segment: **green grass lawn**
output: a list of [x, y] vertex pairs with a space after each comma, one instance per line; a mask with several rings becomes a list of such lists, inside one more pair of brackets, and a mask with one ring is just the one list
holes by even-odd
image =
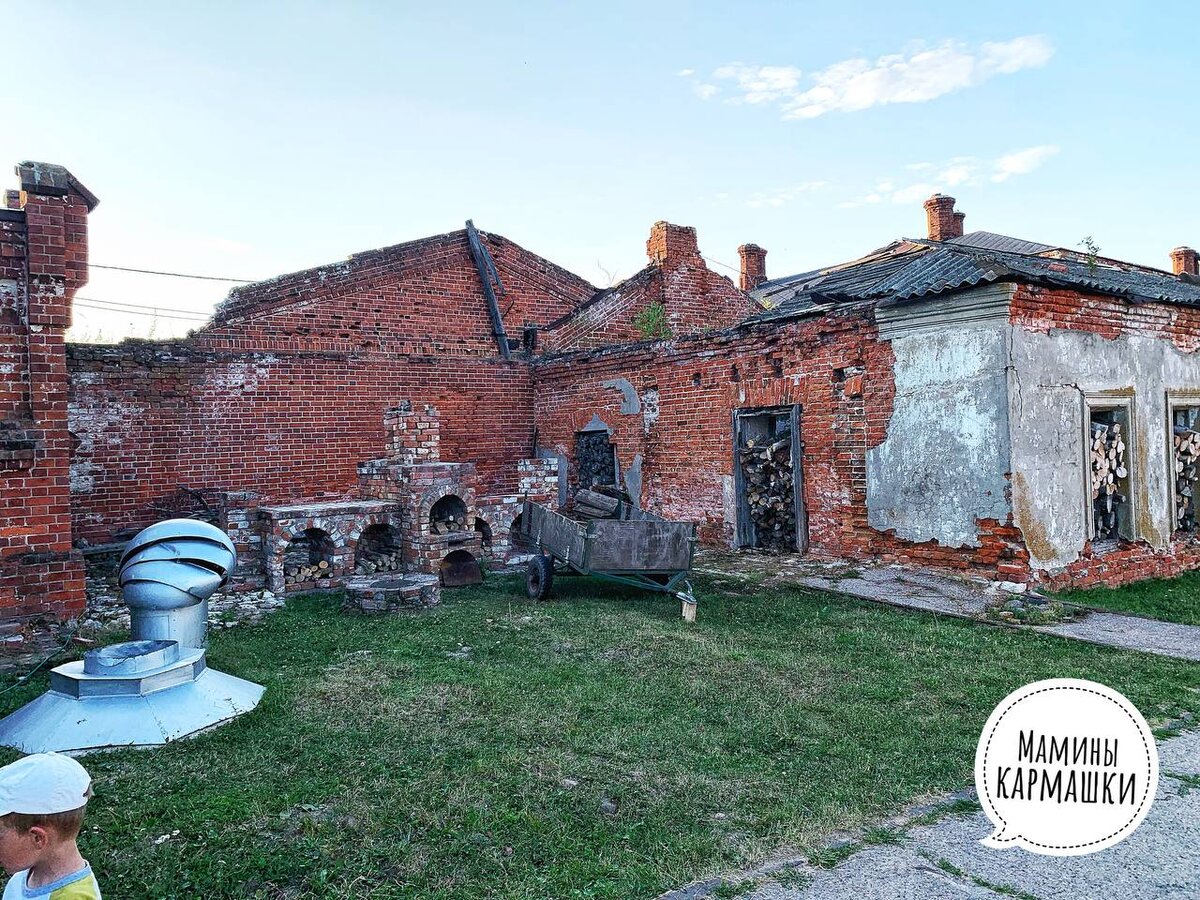
[[1095, 588], [1061, 593], [1059, 597], [1064, 601], [1121, 612], [1126, 612], [1161, 620], [1200, 626], [1200, 572], [1189, 572], [1172, 579], [1158, 579], [1143, 581], [1118, 588]]
[[[994, 705], [1012, 689], [1037, 678], [1068, 676], [1100, 680], [1126, 693], [1154, 724], [1200, 709], [1200, 667], [1188, 663], [880, 607], [813, 591], [745, 593], [698, 580], [699, 622], [682, 624], [677, 601], [561, 578], [558, 601], [535, 605], [520, 597], [512, 577], [492, 577], [484, 587], [448, 593], [440, 609], [411, 615], [369, 619], [340, 616], [335, 597], [298, 598], [261, 625], [212, 634], [211, 665], [268, 686], [258, 710], [208, 735], [157, 750], [112, 752], [87, 758], [97, 786], [81, 844], [109, 897], [642, 898], [695, 878], [745, 865], [785, 848], [814, 853], [834, 830], [864, 826], [916, 799], [969, 785], [978, 733]], [[45, 678], [3, 696], [5, 713], [44, 689]]]

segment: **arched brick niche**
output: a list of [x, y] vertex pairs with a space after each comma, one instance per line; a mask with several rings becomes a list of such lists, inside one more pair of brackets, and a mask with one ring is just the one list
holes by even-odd
[[357, 501], [262, 507], [258, 509], [259, 525], [263, 533], [263, 566], [268, 588], [277, 593], [338, 587], [355, 566], [358, 546], [364, 533], [370, 529], [384, 527], [399, 535], [399, 519], [395, 504], [372, 501]]

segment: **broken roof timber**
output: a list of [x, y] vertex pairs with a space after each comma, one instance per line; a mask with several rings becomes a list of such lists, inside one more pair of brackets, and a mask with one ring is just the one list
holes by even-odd
[[493, 283], [503, 292], [503, 287], [490, 255], [481, 240], [472, 220], [466, 220], [466, 230], [471, 256], [481, 281], [486, 299], [494, 337], [503, 359], [510, 360], [510, 349]]

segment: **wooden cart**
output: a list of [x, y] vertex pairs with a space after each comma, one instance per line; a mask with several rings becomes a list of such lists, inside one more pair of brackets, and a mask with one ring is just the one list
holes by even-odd
[[536, 503], [525, 500], [515, 540], [538, 550], [527, 567], [527, 591], [530, 599], [544, 599], [552, 593], [554, 573], [589, 575], [613, 582], [674, 595], [682, 601], [684, 619], [695, 621], [696, 605], [688, 579], [696, 541], [696, 526], [689, 522], [672, 522], [650, 513], [627, 506], [622, 507], [621, 518], [576, 521]]

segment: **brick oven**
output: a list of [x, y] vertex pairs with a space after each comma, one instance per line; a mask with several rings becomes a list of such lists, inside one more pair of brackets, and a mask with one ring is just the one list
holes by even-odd
[[476, 529], [477, 476], [474, 464], [446, 462], [440, 459], [440, 431], [437, 409], [430, 404], [415, 408], [410, 401], [385, 411], [384, 420], [387, 456], [359, 464], [360, 491], [368, 498], [397, 505], [401, 524], [399, 544], [405, 568], [416, 573], [438, 574], [448, 565], [463, 561], [479, 561], [483, 554], [483, 533]]

